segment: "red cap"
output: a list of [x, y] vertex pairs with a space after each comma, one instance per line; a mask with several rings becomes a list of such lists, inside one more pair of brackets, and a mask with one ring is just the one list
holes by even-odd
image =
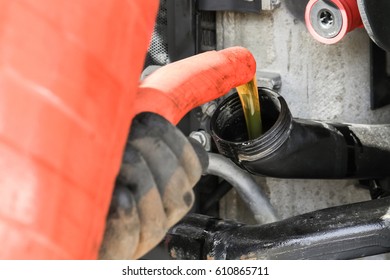
[[[330, 0], [335, 4], [335, 8], [339, 11], [341, 15], [341, 28], [338, 33], [334, 36], [330, 37], [323, 36], [317, 32], [315, 27], [312, 25], [316, 24], [312, 22], [313, 13], [316, 13], [318, 9], [314, 8], [316, 4], [324, 1], [320, 0], [311, 0], [308, 4], [306, 8], [305, 17], [306, 25], [308, 29], [311, 34], [316, 40], [325, 44], [334, 44], [338, 42], [348, 33], [356, 28], [363, 26], [361, 17], [358, 9], [357, 0]], [[325, 6], [324, 9], [320, 9], [318, 12], [326, 10]], [[330, 5], [328, 4], [324, 2], [325, 5]], [[319, 16], [315, 16], [316, 18]]]

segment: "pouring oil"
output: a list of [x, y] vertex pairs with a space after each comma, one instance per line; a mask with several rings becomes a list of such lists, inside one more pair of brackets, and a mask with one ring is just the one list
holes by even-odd
[[252, 80], [247, 83], [236, 88], [238, 92], [242, 105], [247, 127], [249, 139], [250, 140], [257, 138], [262, 134], [262, 124], [259, 99], [257, 84], [256, 79], [256, 74]]

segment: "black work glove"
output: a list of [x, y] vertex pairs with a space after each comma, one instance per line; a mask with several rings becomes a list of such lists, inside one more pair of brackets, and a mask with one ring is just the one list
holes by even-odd
[[133, 121], [120, 172], [117, 179], [112, 201], [108, 215], [105, 234], [99, 257], [103, 259], [135, 259], [141, 257], [161, 241], [167, 230], [181, 219], [191, 209], [194, 199], [192, 188], [198, 181], [202, 173], [202, 165], [192, 145], [178, 129], [162, 117], [152, 113], [141, 113]]

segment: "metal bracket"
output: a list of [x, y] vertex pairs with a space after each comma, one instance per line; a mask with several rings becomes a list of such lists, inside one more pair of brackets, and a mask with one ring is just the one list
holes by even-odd
[[280, 0], [263, 0], [261, 1], [262, 5], [261, 7], [263, 11], [267, 10], [273, 10], [280, 6]]
[[205, 11], [230, 11], [243, 12], [258, 13], [262, 11], [269, 11], [274, 9], [280, 6], [280, 0], [197, 0], [198, 10]]
[[280, 74], [279, 73], [264, 71], [258, 71], [256, 74], [257, 78], [257, 82], [258, 86], [267, 88], [278, 91], [281, 89], [282, 83], [282, 79]]

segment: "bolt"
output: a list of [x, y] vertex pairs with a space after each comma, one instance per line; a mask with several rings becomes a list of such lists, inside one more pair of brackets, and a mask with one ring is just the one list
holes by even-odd
[[201, 131], [195, 131], [190, 133], [190, 135], [188, 136], [197, 141], [203, 146], [206, 151], [211, 151], [211, 136], [206, 131], [200, 130]]
[[320, 24], [323, 28], [327, 29], [331, 27], [334, 23], [334, 17], [332, 13], [328, 10], [322, 10], [320, 13], [319, 18]]
[[209, 102], [201, 106], [203, 114], [208, 115], [206, 116], [211, 117], [215, 111], [217, 107], [217, 105], [215, 101], [210, 101], [212, 102]]

